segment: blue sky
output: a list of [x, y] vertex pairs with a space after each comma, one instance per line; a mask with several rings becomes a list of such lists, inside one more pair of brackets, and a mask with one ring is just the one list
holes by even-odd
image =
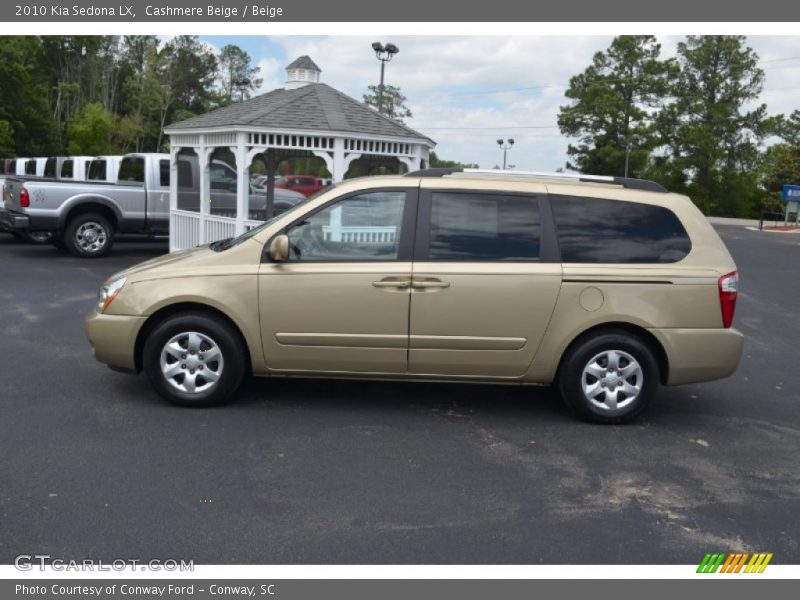
[[[495, 140], [502, 137], [516, 139], [508, 161], [519, 169], [552, 171], [565, 165], [568, 140], [561, 136], [555, 123], [559, 106], [566, 103], [563, 93], [570, 77], [586, 68], [595, 52], [607, 48], [613, 37], [608, 36], [382, 36], [377, 38], [353, 36], [201, 36], [202, 40], [218, 49], [229, 43], [238, 45], [247, 51], [262, 71], [264, 92], [282, 86], [285, 76], [284, 67], [298, 56], [308, 54], [322, 69], [322, 81], [360, 100], [368, 85], [378, 83], [380, 65], [370, 47], [372, 41], [394, 42], [401, 51], [386, 67], [386, 83], [400, 86], [414, 115], [407, 124], [435, 140], [439, 157], [477, 163], [489, 169], [503, 160]], [[762, 59], [766, 75], [765, 90], [760, 101], [767, 103], [769, 113], [789, 112], [800, 107], [800, 37], [754, 36], [747, 39]], [[680, 36], [660, 38], [664, 56], [673, 56]]]

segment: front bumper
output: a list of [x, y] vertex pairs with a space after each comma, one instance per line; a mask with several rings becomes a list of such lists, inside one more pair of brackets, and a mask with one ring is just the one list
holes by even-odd
[[736, 370], [742, 356], [744, 336], [737, 330], [732, 328], [726, 329], [650, 329], [666, 351], [669, 367], [667, 385], [674, 385], [709, 381], [728, 377]]
[[10, 211], [3, 208], [0, 211], [0, 228], [6, 230], [10, 231], [25, 230], [29, 228], [30, 220], [28, 216]]
[[136, 339], [146, 317], [112, 315], [102, 314], [93, 309], [85, 318], [85, 326], [87, 335], [93, 349], [94, 357], [99, 361], [108, 365], [113, 368], [128, 371], [136, 371], [135, 349]]

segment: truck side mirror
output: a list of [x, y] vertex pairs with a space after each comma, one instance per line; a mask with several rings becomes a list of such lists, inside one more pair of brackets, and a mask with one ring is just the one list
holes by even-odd
[[269, 250], [269, 256], [272, 261], [277, 262], [284, 262], [288, 260], [289, 256], [289, 239], [287, 235], [282, 234], [275, 237], [272, 241]]

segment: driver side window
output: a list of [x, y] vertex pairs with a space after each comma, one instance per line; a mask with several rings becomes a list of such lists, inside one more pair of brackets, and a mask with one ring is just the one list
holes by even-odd
[[406, 196], [406, 191], [375, 191], [352, 196], [331, 205], [295, 224], [287, 233], [290, 244], [290, 261], [390, 261], [398, 259], [403, 213]]

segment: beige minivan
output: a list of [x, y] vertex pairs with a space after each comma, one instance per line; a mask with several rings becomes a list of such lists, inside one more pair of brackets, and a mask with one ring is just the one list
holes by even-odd
[[735, 264], [719, 237], [691, 200], [649, 181], [595, 176], [428, 169], [403, 175], [346, 180], [243, 235], [151, 260], [114, 275], [103, 285], [98, 306], [88, 316], [85, 325], [97, 359], [119, 370], [146, 373], [155, 389], [170, 402], [187, 406], [207, 406], [232, 398], [245, 375], [459, 381], [545, 385], [555, 383], [568, 406], [584, 418], [603, 423], [623, 422], [637, 416], [660, 386], [725, 378], [736, 369], [742, 352], [743, 336], [731, 327], [739, 284]]

